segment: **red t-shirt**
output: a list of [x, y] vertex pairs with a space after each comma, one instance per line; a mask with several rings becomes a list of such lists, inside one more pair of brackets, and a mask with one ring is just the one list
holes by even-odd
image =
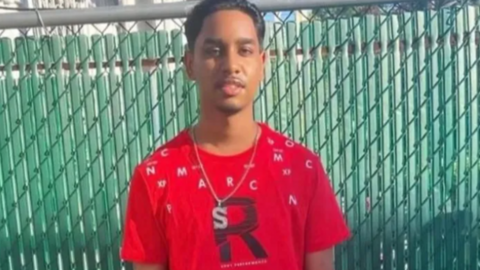
[[[318, 157], [312, 152], [261, 123], [261, 134], [253, 165], [242, 185], [232, 197], [224, 203], [225, 211], [214, 211], [216, 202], [198, 164], [192, 142], [188, 132], [184, 131], [160, 148], [135, 169], [130, 187], [121, 255], [122, 260], [139, 263], [166, 264], [170, 270], [263, 269], [277, 269], [299, 270], [304, 269], [304, 254], [332, 247], [347, 239], [350, 235], [327, 176]], [[199, 150], [202, 163], [216, 193], [222, 199], [236, 187], [252, 154], [253, 148], [236, 156], [221, 157]]]

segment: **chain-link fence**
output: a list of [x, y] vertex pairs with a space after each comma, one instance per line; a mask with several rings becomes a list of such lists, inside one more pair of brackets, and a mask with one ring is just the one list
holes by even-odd
[[[431, 3], [427, 5], [400, 4], [264, 13], [268, 24], [265, 44], [267, 55], [266, 76], [255, 103], [255, 117], [320, 153], [353, 233], [350, 241], [338, 247], [335, 256], [336, 269], [419, 269], [480, 269], [480, 181], [479, 177], [480, 105], [478, 78], [479, 72], [479, 7], [467, 4]], [[17, 29], [0, 31], [0, 269], [120, 269], [124, 267], [118, 256], [128, 186], [133, 167], [158, 146], [197, 119], [198, 107], [195, 85], [187, 80], [182, 67], [185, 40], [182, 29], [183, 19], [178, 20], [139, 22], [33, 29]]]

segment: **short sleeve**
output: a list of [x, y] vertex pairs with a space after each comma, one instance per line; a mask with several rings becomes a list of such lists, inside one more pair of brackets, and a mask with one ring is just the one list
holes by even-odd
[[167, 248], [164, 233], [157, 220], [154, 211], [154, 206], [145, 181], [140, 171], [136, 168], [130, 184], [130, 189], [127, 202], [126, 217], [124, 227], [123, 241], [120, 254], [122, 260], [135, 263], [156, 264], [165, 264], [167, 261]]
[[313, 183], [314, 183], [313, 194], [310, 203], [306, 227], [306, 252], [315, 252], [331, 248], [344, 241], [350, 237], [350, 232], [345, 221], [336, 198], [334, 191], [326, 174], [320, 160], [317, 158], [314, 163], [313, 169], [315, 169]]

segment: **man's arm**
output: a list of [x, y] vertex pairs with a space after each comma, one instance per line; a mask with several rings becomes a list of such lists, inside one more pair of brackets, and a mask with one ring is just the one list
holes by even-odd
[[133, 269], [136, 270], [167, 270], [167, 267], [163, 265], [159, 265], [141, 264], [133, 264]]
[[333, 257], [334, 250], [335, 249], [332, 248], [325, 250], [307, 254], [305, 260], [305, 270], [334, 270]]
[[[143, 174], [146, 168], [139, 166], [135, 170], [131, 180], [126, 211], [126, 217], [123, 232], [123, 241], [120, 253], [120, 258], [125, 261], [134, 265], [134, 269], [147, 270], [167, 270], [167, 267], [160, 265], [167, 265], [168, 259], [168, 252], [164, 230], [157, 219], [157, 214], [160, 206], [156, 205], [158, 202], [158, 198], [154, 196], [152, 191], [156, 185], [156, 181], [147, 181]], [[160, 169], [155, 170], [159, 174]]]
[[318, 158], [313, 166], [307, 166], [307, 168], [314, 169], [313, 177], [312, 192], [306, 226], [306, 243], [305, 270], [334, 270], [334, 250], [336, 246], [350, 237], [350, 232], [345, 220], [336, 196], [328, 177], [322, 166], [320, 159]]

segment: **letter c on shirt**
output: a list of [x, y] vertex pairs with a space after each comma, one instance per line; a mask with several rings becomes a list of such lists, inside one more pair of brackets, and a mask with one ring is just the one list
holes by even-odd
[[161, 152], [161, 156], [163, 157], [167, 157], [168, 155], [168, 149], [163, 149]]
[[311, 160], [307, 160], [306, 163], [306, 167], [310, 169], [313, 168], [312, 161]]
[[258, 189], [257, 182], [256, 180], [252, 180], [250, 183], [250, 189], [252, 190], [256, 190]]
[[294, 147], [294, 142], [290, 140], [286, 140], [285, 145], [286, 143], [286, 146], [290, 148]]

